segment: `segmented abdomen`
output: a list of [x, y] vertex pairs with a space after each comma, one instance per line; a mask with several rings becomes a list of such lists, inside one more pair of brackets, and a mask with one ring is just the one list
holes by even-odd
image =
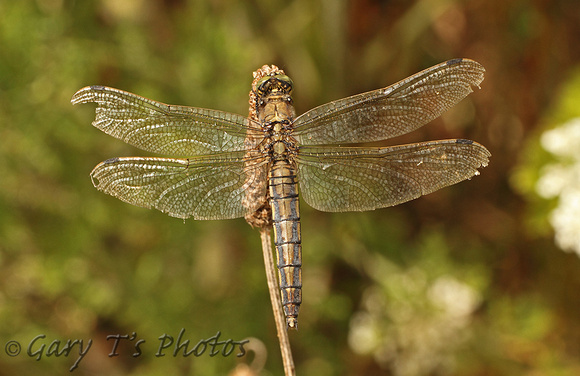
[[296, 328], [299, 309], [301, 302], [301, 289], [302, 285], [301, 274], [301, 241], [298, 191], [295, 172], [291, 164], [286, 160], [279, 160], [274, 162], [270, 171], [269, 182], [270, 197], [272, 212], [276, 251], [282, 301], [288, 327]]

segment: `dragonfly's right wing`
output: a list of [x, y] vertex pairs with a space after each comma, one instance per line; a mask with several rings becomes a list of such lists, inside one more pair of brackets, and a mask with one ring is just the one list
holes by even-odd
[[249, 168], [243, 159], [244, 152], [234, 152], [226, 155], [183, 159], [130, 157], [126, 158], [112, 158], [97, 165], [91, 173], [94, 186], [98, 189], [121, 200], [137, 206], [157, 209], [174, 217], [183, 218], [193, 218], [199, 220], [228, 219], [241, 217], [251, 210], [243, 205], [247, 188], [253, 184], [253, 176], [263, 175], [266, 164], [257, 159]]
[[124, 91], [103, 86], [89, 86], [79, 90], [71, 99], [72, 104], [94, 102], [98, 104], [93, 125], [108, 134], [144, 150], [167, 155], [185, 157], [244, 150], [244, 141], [249, 127], [259, 129], [255, 124], [250, 124], [247, 118], [236, 114], [200, 108], [169, 105], [155, 101]]
[[487, 166], [490, 153], [485, 147], [473, 141], [457, 139], [451, 140], [435, 141], [390, 147], [367, 148], [359, 147], [344, 148], [332, 147], [300, 147], [297, 159], [299, 183], [302, 197], [309, 205], [318, 210], [331, 212], [364, 211], [392, 206], [409, 201], [442, 188], [459, 182], [478, 174], [478, 168]]
[[415, 130], [441, 115], [472, 92], [472, 87], [479, 86], [484, 77], [484, 67], [477, 62], [467, 59], [454, 59], [432, 67], [387, 87], [341, 99], [319, 106], [298, 117], [294, 123], [295, 129], [293, 135], [301, 145], [312, 145], [358, 143], [386, 140]]

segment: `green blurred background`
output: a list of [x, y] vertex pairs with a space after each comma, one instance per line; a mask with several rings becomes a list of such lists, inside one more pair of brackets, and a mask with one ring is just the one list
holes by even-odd
[[[435, 64], [456, 57], [470, 57], [486, 66], [486, 77], [480, 89], [436, 122], [389, 144], [459, 137], [479, 141], [492, 152], [491, 164], [478, 177], [398, 207], [363, 213], [321, 213], [302, 204], [304, 288], [299, 331], [290, 333], [298, 375], [579, 375], [580, 371], [580, 151], [580, 52], [580, 2], [573, 0], [454, 0], [250, 1], [122, 0], [81, 1], [63, 0], [0, 1], [0, 375], [66, 375], [79, 354], [76, 346], [68, 357], [43, 356], [39, 361], [25, 353], [32, 337], [46, 335], [32, 350], [56, 340], [93, 339], [92, 347], [73, 374], [79, 375], [227, 375], [242, 363], [252, 363], [258, 375], [281, 375], [282, 367], [264, 272], [258, 233], [242, 221], [184, 221], [126, 204], [93, 189], [88, 173], [98, 162], [114, 156], [137, 156], [146, 154], [93, 128], [94, 105], [71, 107], [70, 98], [77, 89], [90, 84], [109, 85], [167, 103], [213, 108], [247, 115], [251, 73], [264, 64], [277, 64], [295, 81], [295, 103], [299, 113], [331, 100], [388, 85]], [[242, 358], [204, 355], [155, 357], [163, 333], [176, 337], [182, 328], [192, 345], [221, 331], [221, 340], [250, 338], [255, 352]], [[132, 334], [145, 341], [140, 358], [130, 356], [136, 349], [128, 342], [119, 346], [119, 357], [108, 357], [113, 345], [106, 336]], [[12, 339], [23, 345], [20, 354], [11, 358], [4, 346]]]

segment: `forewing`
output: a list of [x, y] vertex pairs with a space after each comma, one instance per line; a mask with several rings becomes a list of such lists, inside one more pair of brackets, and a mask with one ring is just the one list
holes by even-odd
[[353, 143], [380, 141], [408, 133], [424, 125], [442, 114], [472, 92], [472, 86], [477, 86], [483, 81], [484, 69], [479, 63], [468, 59], [454, 59], [427, 69], [388, 87], [334, 101], [315, 108], [298, 117], [294, 123], [295, 128], [294, 136], [301, 145]]
[[242, 116], [221, 111], [190, 107], [169, 105], [148, 99], [131, 93], [103, 86], [91, 86], [80, 89], [71, 99], [72, 104], [93, 102], [97, 103], [96, 116], [93, 125], [108, 134], [144, 150], [171, 156], [191, 156], [212, 154], [223, 152], [244, 150], [244, 141], [249, 120]]
[[301, 195], [308, 204], [317, 210], [333, 212], [363, 211], [392, 206], [414, 199], [442, 188], [459, 182], [478, 174], [478, 168], [487, 166], [490, 154], [486, 148], [475, 142], [467, 140], [444, 140], [391, 147], [375, 148], [340, 148], [306, 147], [301, 148], [297, 157]]
[[239, 218], [248, 211], [242, 203], [247, 186], [251, 184], [252, 173], [264, 170], [266, 164], [256, 162], [250, 167], [244, 167], [243, 152], [239, 152], [211, 158], [203, 157], [184, 159], [154, 158], [145, 158], [135, 157], [110, 159], [97, 165], [91, 173], [94, 186], [98, 189], [131, 204], [147, 208], [155, 208], [174, 217], [203, 220]]

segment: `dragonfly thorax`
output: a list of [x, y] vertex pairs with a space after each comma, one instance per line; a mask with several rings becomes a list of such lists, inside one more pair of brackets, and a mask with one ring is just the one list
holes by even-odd
[[275, 159], [284, 159], [288, 157], [288, 152], [296, 148], [296, 141], [291, 135], [295, 112], [290, 95], [276, 91], [259, 100], [257, 115], [263, 131], [266, 135], [265, 142], [267, 153], [272, 155]]
[[264, 125], [279, 123], [285, 123], [289, 124], [292, 123], [295, 117], [295, 112], [291, 96], [288, 94], [277, 94], [271, 94], [265, 97], [259, 99], [258, 104], [257, 113], [259, 122]]

